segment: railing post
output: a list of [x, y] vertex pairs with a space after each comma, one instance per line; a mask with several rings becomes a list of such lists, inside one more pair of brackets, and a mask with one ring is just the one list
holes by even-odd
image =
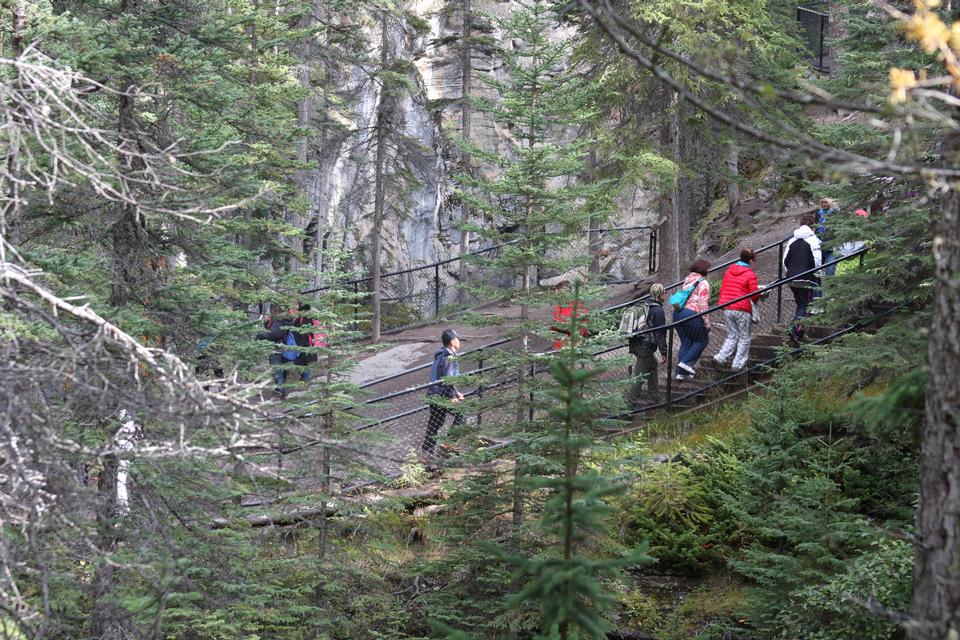
[[534, 393], [533, 386], [534, 380], [536, 373], [536, 366], [535, 362], [531, 363], [530, 372], [530, 383], [531, 385], [529, 393], [529, 408], [528, 412], [529, 418], [529, 422], [533, 423], [534, 415]]
[[651, 230], [648, 241], [648, 275], [652, 275], [653, 271], [654, 240], [654, 235], [655, 231]]
[[354, 310], [353, 331], [358, 331], [359, 327], [359, 321], [358, 317], [359, 313], [359, 301], [358, 297], [359, 291], [359, 282], [355, 280], [354, 285]]
[[673, 328], [668, 328], [668, 343], [667, 366], [666, 391], [667, 405], [668, 409], [672, 404], [672, 392], [673, 370], [673, 358], [674, 332]]
[[434, 268], [434, 291], [435, 313], [435, 318], [439, 318], [440, 302], [440, 286], [439, 263], [435, 263]]
[[479, 380], [477, 393], [479, 402], [477, 417], [477, 426], [482, 425], [482, 404], [484, 388], [483, 383], [483, 375], [482, 371], [483, 367], [483, 351], [481, 347], [479, 351], [478, 362], [478, 370], [481, 371]]
[[[782, 240], [778, 246], [778, 273], [777, 282], [781, 281], [783, 278], [783, 261], [784, 245]], [[777, 324], [782, 323], [782, 283], [777, 289]]]

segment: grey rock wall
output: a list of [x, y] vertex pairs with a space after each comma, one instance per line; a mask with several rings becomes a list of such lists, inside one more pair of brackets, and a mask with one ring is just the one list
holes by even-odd
[[[429, 33], [415, 35], [411, 29], [397, 26], [389, 31], [393, 56], [414, 61], [417, 91], [401, 98], [396, 120], [411, 144], [402, 159], [392, 152], [389, 163], [405, 162], [419, 182], [400, 207], [387, 213], [384, 228], [382, 263], [387, 271], [405, 269], [460, 255], [460, 235], [450, 224], [459, 218], [459, 206], [451, 195], [459, 152], [452, 138], [459, 134], [461, 81], [460, 53], [453, 47], [436, 44], [444, 37], [458, 34], [461, 17], [442, 12], [443, 0], [413, 0], [406, 6], [430, 25]], [[350, 256], [345, 265], [362, 274], [368, 273], [370, 232], [372, 228], [374, 159], [373, 128], [380, 94], [378, 85], [359, 67], [338, 81], [337, 94], [352, 96], [347, 108], [331, 116], [340, 121], [341, 129], [326, 134], [316, 153], [317, 167], [312, 173], [308, 219], [319, 217], [330, 246], [345, 249]], [[630, 189], [620, 200], [620, 213], [610, 226], [630, 226], [652, 224], [656, 218], [655, 200], [641, 189]], [[511, 133], [481, 114], [474, 114], [472, 140], [486, 150], [506, 152]], [[611, 271], [618, 277], [632, 277], [645, 271], [646, 257], [642, 249], [623, 250]], [[479, 53], [473, 56], [474, 78], [484, 75], [503, 78], [499, 62]], [[494, 15], [506, 15], [513, 5], [510, 1], [475, 0], [476, 9]], [[496, 93], [477, 78], [473, 83], [475, 95], [493, 99]], [[376, 22], [365, 26], [369, 43], [380, 43]], [[570, 251], [582, 251], [584, 246], [573, 246]], [[646, 247], [644, 243], [634, 242], [631, 247]], [[379, 52], [370, 52], [375, 59]]]

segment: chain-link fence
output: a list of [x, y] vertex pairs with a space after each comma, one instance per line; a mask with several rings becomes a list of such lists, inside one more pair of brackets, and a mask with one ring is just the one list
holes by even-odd
[[825, 11], [827, 7], [825, 3], [797, 7], [796, 14], [801, 37], [806, 45], [812, 66], [819, 72], [829, 72], [829, 50], [826, 40], [828, 34], [829, 16]]
[[[381, 332], [390, 332], [409, 328], [454, 312], [478, 306], [496, 300], [499, 292], [517, 286], [515, 273], [497, 264], [507, 245], [497, 245], [458, 257], [400, 271], [382, 274], [380, 282], [381, 298]], [[557, 258], [573, 258], [586, 255], [595, 255], [594, 269], [608, 281], [634, 280], [656, 271], [657, 229], [646, 226], [592, 229], [558, 253]], [[360, 297], [354, 329], [362, 332], [369, 331], [369, 302], [372, 291], [372, 279], [368, 277], [345, 282], [343, 286]], [[558, 274], [540, 273], [537, 280]]]

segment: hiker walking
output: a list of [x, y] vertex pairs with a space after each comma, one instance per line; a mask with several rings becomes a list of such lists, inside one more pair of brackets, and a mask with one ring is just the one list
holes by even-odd
[[[830, 263], [833, 259], [833, 238], [835, 234], [830, 229], [829, 218], [837, 212], [835, 201], [827, 196], [820, 199], [820, 207], [816, 213], [816, 224], [815, 233], [821, 242], [822, 246], [822, 263]], [[824, 275], [829, 277], [835, 275], [836, 265], [827, 265], [823, 271]]]
[[684, 321], [676, 327], [681, 342], [678, 354], [678, 362], [676, 372], [676, 380], [687, 380], [693, 378], [696, 373], [695, 366], [708, 343], [711, 324], [709, 316], [696, 316], [709, 308], [710, 286], [707, 280], [710, 264], [705, 259], [698, 259], [690, 266], [690, 272], [684, 280], [679, 291], [674, 293], [670, 301], [675, 310], [673, 317], [674, 322]]
[[452, 427], [464, 424], [464, 414], [450, 405], [463, 400], [464, 396], [450, 379], [459, 375], [459, 364], [456, 359], [460, 346], [459, 337], [453, 329], [447, 328], [441, 334], [442, 347], [435, 352], [429, 380], [432, 384], [427, 390], [427, 402], [430, 408], [427, 428], [422, 447], [424, 453], [433, 455], [436, 447], [436, 438], [445, 421], [447, 414], [451, 413], [454, 417]]
[[[748, 359], [751, 340], [751, 331], [753, 316], [753, 304], [760, 300], [760, 293], [734, 303], [723, 309], [724, 321], [727, 332], [726, 338], [720, 350], [712, 359], [723, 367], [733, 357], [732, 368], [735, 372], [743, 369]], [[718, 302], [721, 305], [751, 293], [758, 291], [758, 279], [753, 267], [756, 260], [756, 254], [751, 249], [743, 249], [737, 262], [729, 267], [725, 273], [721, 284]]]
[[631, 336], [629, 340], [629, 350], [636, 358], [633, 374], [636, 379], [627, 396], [628, 405], [634, 409], [639, 408], [642, 389], [645, 383], [650, 398], [654, 404], [659, 403], [658, 364], [665, 362], [667, 353], [666, 330], [654, 330], [666, 324], [665, 314], [662, 306], [665, 289], [662, 284], [656, 283], [650, 286], [649, 294], [650, 299], [641, 302], [625, 314], [627, 325], [620, 330]]
[[287, 394], [286, 383], [292, 366], [300, 367], [300, 379], [305, 382], [310, 379], [310, 371], [307, 367], [310, 361], [309, 354], [300, 350], [313, 345], [314, 337], [302, 329], [312, 322], [301, 315], [301, 311], [309, 310], [308, 306], [291, 302], [287, 308], [286, 314], [280, 317], [271, 317], [263, 323], [267, 331], [257, 334], [257, 339], [271, 341], [277, 345], [275, 352], [269, 356], [269, 365], [274, 366], [273, 379], [277, 386], [274, 391], [275, 397], [285, 398]]
[[[793, 236], [786, 245], [784, 252], [783, 263], [785, 278], [788, 279], [821, 266], [822, 262], [821, 242], [808, 224], [812, 220], [805, 216], [800, 227], [795, 230]], [[803, 336], [803, 318], [808, 315], [808, 308], [813, 298], [814, 289], [820, 286], [820, 280], [814, 272], [790, 282], [790, 288], [796, 303], [796, 308], [789, 337], [798, 342]]]

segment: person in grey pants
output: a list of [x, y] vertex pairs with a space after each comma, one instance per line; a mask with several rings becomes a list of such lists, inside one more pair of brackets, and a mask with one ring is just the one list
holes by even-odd
[[744, 368], [748, 360], [751, 340], [752, 304], [760, 299], [757, 276], [753, 269], [756, 257], [752, 250], [744, 248], [741, 252], [739, 261], [729, 267], [722, 280], [718, 303], [721, 305], [756, 291], [756, 296], [751, 296], [738, 301], [725, 308], [723, 312], [727, 333], [726, 338], [720, 350], [714, 357], [714, 361], [724, 367], [733, 355], [732, 369], [736, 371]]

